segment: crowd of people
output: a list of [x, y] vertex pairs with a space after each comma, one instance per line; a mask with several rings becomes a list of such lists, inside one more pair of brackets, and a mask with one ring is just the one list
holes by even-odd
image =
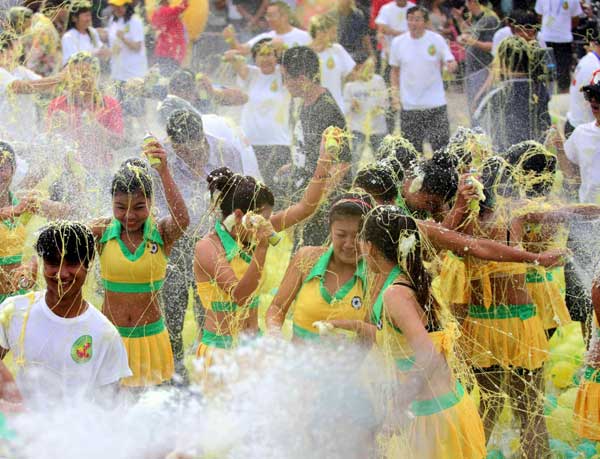
[[[600, 273], [594, 272], [598, 257], [596, 220], [600, 217], [600, 31], [595, 4], [571, 0], [492, 2], [481, 0], [366, 1], [338, 0], [315, 11], [301, 1], [211, 0], [204, 14], [198, 0], [151, 5], [136, 1], [27, 0], [2, 12], [0, 45], [0, 357], [13, 356], [8, 365], [0, 364], [0, 414], [9, 418], [81, 395], [102, 404], [124, 395], [135, 401], [151, 388], [199, 386], [203, 397], [215, 396], [229, 381], [212, 371], [248, 341], [285, 339], [300, 347], [349, 341], [370, 353], [386, 383], [363, 382], [377, 418], [358, 457], [483, 458], [506, 400], [510, 403], [520, 437], [519, 457], [536, 459], [552, 457], [544, 408], [544, 370], [549, 358], [549, 341], [558, 328], [579, 321], [588, 351], [575, 406], [574, 421], [579, 437], [600, 442], [600, 347], [597, 317], [600, 312]], [[183, 332], [189, 307], [197, 330], [193, 344], [185, 343]], [[551, 103], [569, 98], [565, 120], [550, 110]], [[189, 21], [205, 22], [205, 33], [191, 38]]]

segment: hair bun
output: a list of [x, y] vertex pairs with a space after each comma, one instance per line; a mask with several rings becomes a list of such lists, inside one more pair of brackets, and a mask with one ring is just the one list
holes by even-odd
[[223, 191], [235, 174], [227, 167], [222, 167], [212, 171], [207, 177], [206, 180], [210, 190], [212, 194], [216, 191]]

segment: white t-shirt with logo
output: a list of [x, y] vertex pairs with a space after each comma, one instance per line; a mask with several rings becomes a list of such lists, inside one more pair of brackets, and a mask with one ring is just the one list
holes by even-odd
[[567, 119], [572, 126], [576, 127], [582, 124], [591, 122], [595, 120], [588, 102], [584, 98], [581, 88], [589, 84], [592, 78], [593, 73], [600, 68], [600, 57], [592, 52], [589, 52], [580, 60], [574, 72], [569, 92], [569, 110], [567, 114]]
[[[126, 25], [123, 18], [119, 18], [115, 21], [112, 17], [108, 25], [108, 29], [109, 43], [113, 53], [111, 57], [111, 78], [118, 81], [126, 81], [133, 78], [143, 78], [148, 70], [148, 66], [146, 53], [143, 24], [138, 16], [133, 15]], [[139, 51], [134, 51], [127, 47], [123, 41], [116, 35], [118, 31], [125, 31], [124, 36], [126, 40], [134, 42], [141, 42], [141, 47]]]
[[71, 56], [79, 52], [89, 52], [93, 54], [102, 47], [102, 42], [96, 30], [90, 27], [88, 30], [90, 32], [80, 33], [77, 29], [73, 28], [69, 29], [63, 36], [61, 40], [62, 50], [63, 65], [66, 64]]
[[415, 110], [436, 108], [446, 105], [446, 100], [442, 77], [442, 68], [444, 63], [455, 60], [444, 38], [440, 35], [427, 29], [423, 36], [417, 39], [411, 37], [410, 33], [403, 34], [393, 40], [390, 52], [390, 65], [400, 68], [400, 97], [403, 110]]
[[307, 46], [312, 40], [308, 32], [294, 27], [293, 26], [291, 31], [281, 35], [272, 30], [258, 35], [249, 40], [246, 44], [251, 47], [260, 40], [265, 38], [278, 39], [280, 40], [289, 48], [296, 46]]
[[93, 395], [95, 389], [111, 384], [131, 375], [126, 351], [118, 331], [100, 311], [90, 304], [84, 313], [74, 318], [59, 317], [50, 310], [45, 301], [46, 292], [42, 291], [6, 299], [0, 307], [0, 346], [11, 351], [16, 365], [16, 383], [26, 402], [43, 402], [48, 398], [54, 400], [77, 395]]
[[[389, 101], [387, 89], [384, 79], [380, 75], [374, 74], [370, 80], [366, 81], [358, 80], [347, 83], [344, 88], [344, 104], [351, 130], [365, 134], [369, 134], [384, 135], [388, 133], [385, 117], [385, 112], [389, 105]], [[357, 105], [356, 110], [352, 110], [353, 100]]]
[[[395, 0], [382, 6], [375, 21], [376, 25], [384, 25], [395, 30], [403, 33], [408, 31], [407, 14], [407, 11], [416, 4], [412, 2], [408, 2], [405, 6], [401, 7], [397, 5]], [[389, 56], [391, 44], [395, 37], [392, 35], [384, 35], [383, 51], [382, 56]]]
[[568, 43], [573, 41], [572, 28], [572, 18], [583, 14], [579, 0], [537, 0], [535, 6], [535, 12], [542, 16], [542, 26], [539, 35], [544, 42], [563, 43]]
[[600, 127], [596, 126], [596, 121], [582, 124], [577, 127], [565, 143], [564, 148], [567, 158], [573, 163], [579, 166], [581, 181], [579, 192], [579, 200], [583, 203], [587, 203], [600, 204]]
[[343, 88], [344, 80], [352, 71], [356, 65], [354, 60], [346, 50], [340, 44], [336, 43], [318, 54], [320, 63], [321, 75], [321, 85], [330, 91], [338, 106], [343, 110], [344, 105], [343, 100]]
[[291, 145], [291, 131], [289, 119], [290, 101], [290, 94], [284, 86], [281, 71], [278, 66], [272, 74], [263, 74], [257, 66], [249, 66], [247, 80], [238, 77], [237, 82], [238, 86], [248, 94], [248, 102], [243, 106], [240, 125], [246, 137], [252, 145], [282, 145], [287, 146]]

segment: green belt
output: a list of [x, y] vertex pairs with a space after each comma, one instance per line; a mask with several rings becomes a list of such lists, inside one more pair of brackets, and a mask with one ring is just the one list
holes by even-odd
[[29, 290], [24, 289], [20, 289], [14, 292], [0, 294], [0, 304], [8, 298], [20, 295], [23, 295], [29, 292]]
[[162, 286], [164, 282], [164, 279], [152, 282], [146, 283], [125, 283], [109, 281], [105, 279], [102, 279], [102, 283], [105, 289], [113, 292], [120, 293], [149, 293], [158, 291]]
[[133, 327], [116, 327], [120, 335], [125, 338], [141, 338], [156, 335], [160, 333], [165, 330], [164, 320], [161, 318], [156, 322], [144, 325]]
[[586, 366], [584, 373], [584, 380], [596, 383], [600, 383], [600, 369], [589, 366]]
[[0, 266], [8, 265], [17, 264], [22, 262], [23, 257], [22, 253], [18, 255], [8, 256], [4, 257], [0, 257]]
[[536, 307], [534, 304], [510, 305], [498, 304], [500, 305], [493, 305], [488, 308], [484, 306], [470, 305], [468, 315], [473, 318], [486, 319], [501, 319], [520, 318], [522, 321], [536, 316]]
[[429, 416], [453, 407], [461, 401], [464, 395], [464, 389], [458, 380], [457, 382], [455, 391], [451, 391], [445, 394], [430, 400], [416, 400], [411, 403], [411, 412], [417, 416]]
[[534, 270], [528, 270], [526, 274], [526, 283], [535, 283], [552, 282], [554, 279], [553, 273], [547, 270], [545, 277], [538, 272], [540, 271]]
[[415, 356], [408, 357], [410, 358], [395, 359], [396, 366], [398, 370], [403, 371], [407, 371], [413, 368], [413, 367], [415, 363]]
[[320, 335], [311, 331], [305, 329], [299, 326], [295, 323], [293, 323], [293, 336], [305, 340], [316, 340], [320, 339]]
[[213, 347], [221, 349], [231, 349], [233, 346], [233, 337], [230, 335], [219, 335], [205, 329], [203, 329], [201, 343], [202, 343], [209, 347]]
[[[238, 304], [234, 302], [211, 302], [211, 309], [215, 312], [234, 312], [238, 309]], [[260, 298], [258, 297], [254, 297], [247, 307], [250, 309], [255, 309], [259, 307], [259, 302]]]

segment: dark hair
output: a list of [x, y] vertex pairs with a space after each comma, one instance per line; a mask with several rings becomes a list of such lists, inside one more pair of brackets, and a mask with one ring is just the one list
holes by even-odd
[[480, 181], [483, 186], [484, 200], [480, 202], [480, 215], [487, 211], [492, 211], [496, 206], [497, 195], [507, 196], [512, 190], [511, 178], [506, 176], [507, 164], [505, 160], [498, 156], [493, 156], [485, 160], [481, 167], [480, 174]]
[[282, 65], [285, 69], [287, 74], [294, 79], [303, 76], [316, 83], [320, 83], [320, 65], [318, 56], [314, 50], [306, 46], [296, 46], [286, 50], [283, 55], [282, 60]]
[[171, 77], [168, 84], [168, 88], [169, 92], [186, 93], [193, 93], [195, 90], [195, 75], [191, 71], [187, 70], [177, 70]]
[[239, 209], [244, 213], [258, 210], [265, 205], [274, 206], [275, 202], [274, 197], [270, 189], [265, 185], [252, 177], [233, 173], [228, 167], [222, 167], [211, 172], [206, 179], [213, 203], [214, 208], [219, 207], [223, 220], [237, 209]]
[[[135, 12], [135, 11], [133, 3], [129, 3], [125, 4], [125, 13], [123, 17], [124, 23], [128, 23]], [[113, 18], [116, 22], [119, 18], [114, 14], [113, 13]]]
[[121, 169], [130, 166], [138, 167], [143, 169], [147, 172], [149, 173], [148, 163], [144, 160], [138, 157], [133, 157], [125, 160], [120, 164], [119, 168]]
[[519, 9], [515, 9], [509, 13], [506, 19], [508, 26], [517, 27], [535, 27], [539, 25], [539, 20], [537, 15], [534, 11]]
[[152, 178], [146, 165], [141, 166], [135, 161], [131, 161], [127, 160], [114, 176], [111, 185], [111, 194], [113, 197], [118, 193], [131, 195], [140, 192], [147, 198], [151, 198], [153, 194]]
[[423, 162], [418, 166], [418, 170], [423, 176], [421, 191], [441, 197], [445, 203], [453, 198], [457, 191], [458, 187], [457, 159], [451, 155], [438, 151], [431, 159]]
[[72, 5], [69, 9], [68, 28], [73, 28], [75, 20], [80, 14], [85, 13], [93, 11], [92, 10], [91, 4], [84, 2], [80, 2]]
[[354, 192], [346, 193], [338, 197], [332, 204], [329, 211], [329, 227], [339, 218], [354, 217], [360, 218], [362, 224], [362, 218], [375, 207], [374, 201], [370, 195], [366, 193]]
[[11, 48], [16, 40], [16, 37], [12, 34], [7, 32], [3, 32], [1, 33], [0, 34], [0, 52], [5, 51]]
[[[419, 230], [414, 219], [406, 215], [400, 208], [390, 205], [376, 207], [367, 215], [361, 234], [362, 239], [373, 244], [387, 260], [402, 266], [414, 288], [417, 299], [420, 304], [426, 311], [430, 310], [432, 299], [430, 293], [431, 279], [423, 263], [423, 249]], [[404, 239], [414, 235], [415, 243], [405, 255], [401, 253], [400, 248]], [[430, 320], [435, 321], [435, 317], [429, 317]]]
[[368, 52], [363, 50], [358, 50], [352, 54], [352, 56], [354, 60], [357, 65], [360, 65], [364, 63], [368, 60], [370, 56]]
[[204, 138], [204, 132], [202, 119], [198, 114], [192, 111], [183, 109], [173, 110], [169, 116], [167, 121], [166, 132], [173, 143], [178, 144], [185, 144], [197, 142], [201, 142]]
[[409, 140], [401, 136], [395, 136], [389, 135], [384, 138], [377, 151], [376, 157], [380, 160], [393, 156], [400, 164], [405, 174], [411, 171], [418, 158], [418, 153]]
[[[448, 144], [444, 149], [445, 154], [448, 154], [456, 158], [458, 168], [463, 169], [470, 166], [474, 159], [478, 159], [477, 164], [491, 153], [491, 146], [487, 147], [482, 140], [486, 138], [484, 132], [479, 128], [471, 128], [459, 127], [449, 140]], [[476, 153], [474, 158], [472, 153]]]
[[7, 14], [8, 24], [14, 32], [18, 33], [22, 33], [22, 28], [25, 20], [32, 18], [33, 12], [30, 8], [22, 6], [14, 6], [9, 9]]
[[[366, 166], [358, 171], [354, 180], [353, 186], [364, 190], [376, 199], [386, 202], [394, 202], [398, 195], [398, 181], [395, 176], [395, 173], [389, 166], [382, 162], [378, 162]], [[399, 173], [402, 173], [401, 168]]]
[[8, 142], [0, 141], [0, 165], [2, 165], [5, 159], [9, 161], [14, 171], [16, 167], [16, 156], [15, 152], [13, 148]]
[[87, 268], [91, 263], [94, 257], [95, 251], [95, 243], [92, 231], [85, 225], [80, 223], [68, 221], [58, 221], [50, 224], [42, 230], [35, 245], [35, 249], [38, 255], [45, 261], [57, 265], [65, 261], [70, 264], [74, 264], [81, 263]]
[[269, 44], [272, 42], [272, 38], [263, 38], [258, 41], [252, 46], [251, 50], [251, 54], [254, 61], [256, 61], [256, 58], [259, 53], [264, 45]]
[[425, 22], [429, 22], [429, 11], [425, 8], [422, 6], [417, 5], [408, 9], [406, 13], [406, 17], [415, 13], [416, 12], [421, 12], [423, 16]]
[[549, 152], [540, 144], [534, 141], [525, 141], [516, 144], [510, 147], [507, 152], [506, 159], [509, 164], [513, 167], [513, 171], [517, 178], [524, 174], [528, 175], [528, 182], [524, 188], [527, 197], [545, 196], [550, 192], [555, 180], [555, 174], [557, 167], [557, 159], [555, 155]]
[[504, 72], [508, 71], [518, 73], [522, 73], [530, 75], [531, 65], [531, 49], [529, 49], [535, 45], [530, 45], [521, 37], [513, 35], [502, 40], [498, 48], [497, 57], [500, 63], [500, 67]]

